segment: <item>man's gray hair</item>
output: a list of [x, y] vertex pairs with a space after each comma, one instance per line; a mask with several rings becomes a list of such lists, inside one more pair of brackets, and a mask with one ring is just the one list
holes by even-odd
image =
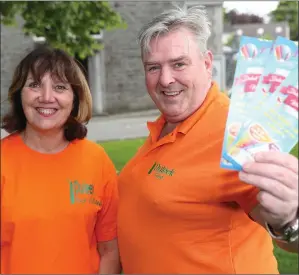
[[207, 49], [207, 41], [211, 34], [210, 25], [207, 15], [206, 11], [203, 6], [193, 6], [188, 9], [184, 7], [184, 8], [177, 7], [168, 11], [162, 13], [154, 18], [143, 27], [140, 31], [138, 35], [138, 41], [141, 48], [142, 54], [146, 53], [150, 51], [150, 43], [152, 39], [157, 37], [161, 34], [166, 34], [173, 30], [183, 27], [189, 30], [193, 33], [195, 38], [198, 42], [199, 48], [204, 53]]

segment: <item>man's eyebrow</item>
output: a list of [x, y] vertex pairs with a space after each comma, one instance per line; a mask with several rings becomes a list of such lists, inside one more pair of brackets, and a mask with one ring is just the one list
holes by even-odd
[[[190, 59], [187, 56], [183, 55], [176, 58], [170, 59], [169, 58], [168, 62], [172, 62], [170, 63], [181, 61], [185, 59]], [[147, 61], [143, 63], [145, 64], [143, 65], [147, 66], [151, 65], [155, 65], [159, 64], [159, 62], [153, 61]]]
[[184, 55], [178, 57], [177, 58], [171, 59], [170, 58], [170, 62], [176, 62], [181, 61], [185, 59], [188, 59], [188, 57]]
[[144, 62], [145, 67], [146, 66], [153, 65], [157, 65], [158, 63], [159, 62], [151, 61], [148, 61]]

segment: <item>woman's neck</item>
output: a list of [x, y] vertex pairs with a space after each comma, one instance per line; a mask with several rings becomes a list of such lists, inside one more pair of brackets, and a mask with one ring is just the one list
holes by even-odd
[[65, 138], [63, 129], [59, 130], [43, 132], [40, 132], [36, 130], [30, 126], [27, 126], [25, 130], [21, 134], [21, 136], [25, 144], [32, 149], [41, 153], [46, 153], [50, 154], [53, 153], [57, 153], [65, 149], [69, 143]]

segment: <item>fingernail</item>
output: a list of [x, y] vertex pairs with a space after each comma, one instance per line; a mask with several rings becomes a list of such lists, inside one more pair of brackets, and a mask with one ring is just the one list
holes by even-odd
[[249, 169], [251, 165], [251, 163], [245, 163], [242, 168], [245, 169]]

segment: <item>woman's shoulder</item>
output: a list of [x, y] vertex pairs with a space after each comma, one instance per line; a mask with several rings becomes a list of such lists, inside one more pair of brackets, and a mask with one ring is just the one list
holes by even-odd
[[73, 142], [74, 145], [79, 148], [80, 147], [86, 149], [84, 150], [88, 150], [93, 151], [98, 153], [103, 151], [104, 150], [102, 146], [98, 143], [94, 141], [90, 140], [86, 138], [82, 139], [78, 139], [74, 141]]
[[22, 142], [21, 138], [19, 134], [14, 133], [7, 136], [3, 138], [1, 138], [1, 171], [2, 174], [6, 167], [13, 166], [12, 163], [15, 163], [16, 159], [22, 154]]
[[90, 140], [86, 138], [82, 139], [73, 141], [73, 146], [84, 153], [84, 155], [88, 156], [87, 155], [102, 159], [107, 157], [107, 153], [106, 153], [104, 148], [98, 143]]
[[1, 149], [11, 148], [15, 148], [16, 146], [16, 145], [20, 144], [21, 138], [19, 133], [13, 133], [1, 138]]
[[84, 156], [85, 160], [87, 157], [89, 162], [96, 164], [97, 170], [100, 165], [103, 169], [115, 172], [116, 171], [113, 163], [111, 158], [109, 156], [105, 150], [103, 146], [96, 142], [86, 139], [78, 140], [72, 143], [74, 144], [74, 145], [80, 153], [81, 156]]

